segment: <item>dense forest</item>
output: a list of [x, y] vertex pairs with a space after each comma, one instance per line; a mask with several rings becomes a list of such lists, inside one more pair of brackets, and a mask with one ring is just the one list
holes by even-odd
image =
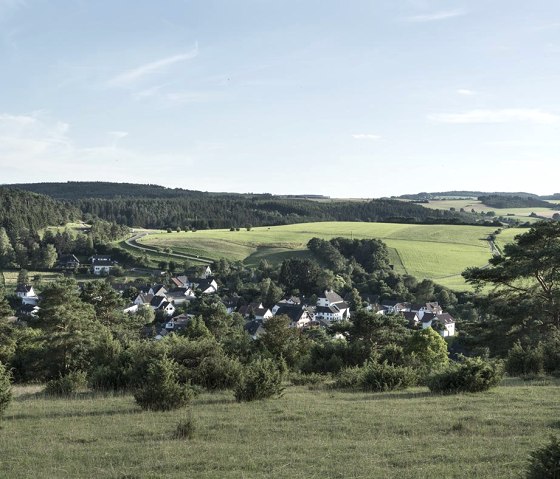
[[529, 196], [512, 196], [490, 195], [477, 197], [479, 198], [477, 199], [487, 206], [495, 208], [524, 208], [541, 207], [555, 209], [557, 206], [537, 198]]
[[184, 229], [228, 228], [250, 225], [255, 226], [288, 224], [317, 221], [369, 221], [419, 223], [475, 223], [479, 218], [469, 213], [464, 213], [426, 209], [418, 205], [394, 200], [381, 199], [362, 202], [340, 201], [323, 202], [301, 199], [289, 199], [268, 195], [209, 193], [177, 189], [170, 189], [152, 185], [139, 185], [108, 183], [71, 183], [49, 183], [13, 186], [50, 195], [54, 198], [63, 199], [80, 210], [86, 222], [96, 218], [125, 225], [153, 228], [180, 227]]

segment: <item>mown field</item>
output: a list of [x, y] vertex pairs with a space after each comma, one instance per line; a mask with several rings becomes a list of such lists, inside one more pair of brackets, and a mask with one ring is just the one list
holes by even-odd
[[161, 413], [140, 411], [130, 395], [106, 397], [87, 393], [70, 399], [49, 399], [35, 392], [38, 388], [17, 388], [17, 396], [1, 421], [0, 440], [0, 477], [5, 478], [247, 478], [307, 479], [312, 478], [402, 478], [413, 479], [442, 478], [517, 479], [522, 476], [530, 451], [547, 442], [550, 435], [560, 432], [558, 413], [559, 383], [551, 381], [531, 382], [509, 379], [496, 389], [486, 393], [445, 396], [430, 395], [425, 388], [385, 394], [339, 392], [288, 386], [282, 398], [252, 403], [236, 403], [231, 392], [205, 393], [194, 400], [191, 409], [196, 428], [193, 439], [173, 439], [176, 424], [189, 413], [185, 410]]
[[190, 232], [150, 234], [138, 240], [140, 244], [161, 248], [171, 248], [174, 252], [198, 255], [215, 259], [224, 258], [243, 261], [247, 264], [253, 265], [264, 259], [276, 264], [289, 257], [304, 257], [311, 254], [306, 248], [307, 242], [313, 237], [328, 239], [339, 236], [358, 238], [379, 238], [389, 246], [391, 260], [398, 272], [411, 274], [419, 278], [429, 278], [453, 289], [463, 289], [467, 288], [460, 274], [468, 266], [484, 266], [490, 257], [490, 248], [486, 238], [495, 231], [494, 227], [443, 225], [421, 225], [378, 223], [340, 222], [322, 222], [282, 226], [253, 228], [249, 231], [209, 230]]
[[[539, 207], [527, 208], [496, 208], [488, 206], [478, 200], [472, 199], [444, 199], [440, 200], [433, 200], [421, 205], [429, 208], [447, 210], [454, 207], [458, 212], [462, 207], [467, 211], [475, 210], [475, 212], [483, 212], [494, 211], [497, 216], [510, 216], [524, 222], [530, 221], [531, 222], [538, 221], [538, 218], [531, 218], [529, 215], [533, 212], [541, 217], [551, 218], [555, 212], [559, 212], [560, 208], [556, 211], [552, 209]], [[550, 202], [555, 204], [555, 201]]]

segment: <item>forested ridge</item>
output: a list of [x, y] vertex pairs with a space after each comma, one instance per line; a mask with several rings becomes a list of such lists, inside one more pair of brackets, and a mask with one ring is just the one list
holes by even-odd
[[63, 199], [79, 209], [87, 220], [98, 218], [125, 225], [153, 228], [179, 227], [184, 228], [225, 228], [249, 225], [255, 226], [288, 224], [317, 221], [370, 221], [416, 223], [476, 223], [476, 217], [467, 213], [425, 209], [421, 206], [396, 200], [378, 199], [365, 202], [340, 201], [322, 202], [300, 199], [288, 199], [266, 194], [257, 195], [249, 194], [211, 193], [178, 189], [171, 189], [153, 185], [141, 185], [94, 182], [69, 182], [13, 185], [14, 187], [44, 193], [58, 199]]
[[78, 218], [82, 215], [76, 207], [65, 202], [60, 202], [46, 196], [10, 188], [0, 187], [0, 226], [6, 230], [9, 236], [13, 239], [19, 236], [24, 236], [30, 232], [35, 232], [49, 225], [62, 225]]

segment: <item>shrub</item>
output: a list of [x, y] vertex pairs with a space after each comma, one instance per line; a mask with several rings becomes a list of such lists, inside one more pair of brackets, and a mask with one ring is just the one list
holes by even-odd
[[283, 391], [281, 384], [282, 378], [282, 374], [275, 361], [268, 359], [262, 359], [254, 362], [245, 368], [235, 389], [235, 397], [237, 401], [250, 401], [264, 399], [281, 395]]
[[389, 391], [400, 389], [404, 389], [415, 384], [415, 375], [413, 370], [408, 367], [395, 366], [385, 363], [378, 363], [372, 362], [365, 365], [362, 372], [361, 385], [361, 389], [365, 391], [372, 391], [376, 392]]
[[333, 387], [337, 389], [359, 389], [361, 385], [362, 377], [362, 368], [356, 366], [354, 367], [348, 367], [341, 370], [336, 377], [334, 382]]
[[549, 444], [535, 451], [530, 454], [530, 461], [526, 477], [528, 479], [560, 479], [560, 443], [558, 438], [552, 437]]
[[560, 333], [555, 331], [543, 344], [542, 342], [542, 347], [544, 359], [544, 368], [545, 372], [550, 374], [559, 375], [560, 373]]
[[122, 366], [118, 364], [112, 365], [99, 365], [90, 372], [88, 384], [90, 388], [94, 390], [107, 391], [111, 390], [116, 391], [127, 389], [129, 382], [129, 378], [127, 373]]
[[378, 392], [402, 389], [414, 385], [416, 381], [416, 376], [412, 368], [392, 365], [387, 363], [368, 362], [362, 367], [352, 367], [342, 370], [336, 378], [334, 385], [335, 388]]
[[507, 373], [512, 376], [539, 375], [544, 373], [544, 357], [542, 348], [539, 347], [535, 348], [523, 348], [519, 342], [516, 342], [508, 353], [505, 368]]
[[199, 365], [192, 372], [191, 376], [193, 383], [197, 384], [209, 390], [219, 390], [233, 388], [239, 381], [241, 374], [241, 363], [236, 359], [232, 359], [226, 356], [210, 356], [203, 359]]
[[11, 374], [1, 362], [0, 364], [0, 417], [1, 417], [11, 401], [12, 397], [11, 380]]
[[157, 411], [166, 411], [181, 408], [189, 402], [194, 394], [192, 389], [188, 385], [179, 383], [178, 378], [178, 372], [179, 368], [176, 362], [164, 356], [163, 358], [154, 360], [150, 363], [143, 386], [136, 391], [134, 397], [138, 405], [143, 409]]
[[70, 372], [65, 375], [47, 382], [46, 387], [44, 392], [48, 395], [57, 396], [65, 396], [73, 394], [87, 387], [87, 374], [82, 371], [76, 371], [74, 372]]
[[438, 373], [431, 375], [427, 380], [427, 385], [432, 392], [447, 394], [466, 392], [478, 392], [485, 391], [498, 384], [501, 380], [503, 376], [503, 366], [501, 362], [493, 361], [486, 361], [480, 358], [464, 358], [461, 362], [450, 365], [444, 370]]
[[194, 435], [195, 429], [196, 429], [192, 414], [189, 414], [189, 416], [181, 420], [177, 425], [173, 435], [174, 439], [191, 439]]

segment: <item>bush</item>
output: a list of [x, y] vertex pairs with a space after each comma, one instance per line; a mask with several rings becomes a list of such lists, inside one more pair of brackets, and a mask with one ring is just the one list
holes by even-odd
[[12, 397], [11, 378], [11, 374], [1, 362], [0, 364], [0, 416], [1, 418], [11, 401]]
[[179, 383], [178, 378], [178, 372], [179, 368], [176, 362], [164, 356], [163, 358], [154, 360], [150, 363], [143, 386], [136, 391], [134, 397], [138, 405], [143, 409], [157, 411], [166, 411], [181, 408], [189, 402], [194, 394], [193, 390], [188, 385]]
[[462, 362], [456, 363], [449, 366], [441, 372], [431, 375], [427, 380], [427, 385], [432, 392], [447, 394], [466, 392], [478, 392], [485, 391], [498, 384], [501, 380], [503, 376], [503, 366], [501, 362], [493, 361], [486, 361], [480, 358], [463, 358]]
[[82, 371], [75, 371], [59, 377], [60, 378], [48, 381], [44, 392], [48, 395], [57, 396], [66, 396], [74, 394], [80, 390], [87, 388], [87, 374]]
[[190, 415], [180, 421], [177, 425], [173, 435], [174, 439], [191, 439], [194, 435], [195, 429], [195, 424], [192, 415]]
[[387, 363], [368, 362], [362, 367], [353, 367], [344, 369], [337, 377], [334, 384], [335, 388], [378, 392], [389, 391], [406, 388], [415, 384], [416, 378], [413, 370], [408, 367], [394, 366]]
[[196, 369], [193, 370], [191, 376], [193, 383], [210, 390], [219, 390], [233, 388], [239, 381], [241, 374], [241, 363], [236, 359], [232, 359], [226, 356], [212, 356], [204, 358]]
[[378, 363], [372, 362], [363, 367], [361, 382], [361, 389], [365, 391], [372, 391], [376, 392], [389, 391], [400, 389], [404, 389], [415, 384], [415, 377], [414, 370], [408, 367], [395, 366], [385, 363]]
[[359, 389], [361, 385], [362, 377], [362, 368], [356, 366], [354, 367], [349, 367], [342, 369], [336, 377], [334, 382], [333, 387], [337, 389]]
[[541, 375], [544, 371], [544, 355], [541, 347], [533, 348], [528, 347], [524, 349], [519, 342], [516, 342], [509, 352], [506, 361], [505, 368], [507, 373], [512, 376]]
[[90, 388], [94, 390], [105, 391], [114, 391], [125, 390], [128, 388], [129, 378], [127, 373], [120, 364], [115, 364], [113, 365], [100, 365], [94, 368], [90, 374], [88, 383]]
[[558, 438], [552, 437], [549, 444], [531, 453], [531, 458], [526, 477], [528, 479], [560, 479], [560, 443]]
[[262, 359], [254, 362], [245, 368], [235, 389], [235, 397], [237, 401], [250, 401], [264, 399], [281, 395], [283, 391], [281, 384], [282, 378], [282, 374], [275, 361], [268, 359]]

